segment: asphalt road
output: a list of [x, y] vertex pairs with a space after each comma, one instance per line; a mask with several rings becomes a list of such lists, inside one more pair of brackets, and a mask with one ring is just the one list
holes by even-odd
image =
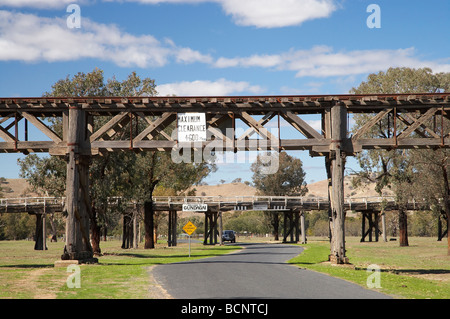
[[285, 262], [303, 252], [300, 246], [273, 244], [237, 244], [245, 248], [238, 252], [222, 256], [193, 261], [156, 266], [153, 270], [153, 275], [156, 281], [175, 299], [212, 299], [216, 298], [225, 299], [255, 299], [259, 298], [270, 299], [280, 298], [285, 299], [380, 299], [389, 298], [388, 296], [330, 276], [303, 269], [288, 264]]

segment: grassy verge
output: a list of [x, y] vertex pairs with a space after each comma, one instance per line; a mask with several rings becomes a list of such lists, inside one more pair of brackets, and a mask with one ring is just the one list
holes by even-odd
[[222, 246], [205, 246], [196, 243], [192, 244], [191, 258], [188, 257], [188, 244], [180, 244], [176, 247], [167, 247], [163, 244], [158, 244], [156, 249], [152, 250], [137, 249], [127, 250], [120, 249], [120, 241], [101, 242], [101, 247], [104, 255], [99, 258], [99, 263], [95, 265], [80, 265], [81, 288], [68, 288], [66, 283], [67, 279], [72, 273], [68, 273], [66, 268], [54, 268], [54, 262], [60, 259], [64, 243], [47, 243], [49, 249], [45, 251], [33, 251], [34, 242], [24, 241], [0, 241], [0, 298], [27, 299], [39, 298], [84, 299], [124, 299], [163, 298], [158, 289], [152, 289], [155, 285], [148, 273], [150, 266], [216, 256], [231, 252], [239, 247]]
[[431, 238], [411, 238], [409, 247], [399, 247], [397, 242], [361, 243], [355, 238], [349, 238], [346, 244], [347, 252], [351, 265], [332, 265], [328, 262], [329, 244], [326, 240], [308, 242], [303, 253], [289, 262], [300, 267], [324, 273], [353, 282], [367, 288], [367, 281], [372, 272], [367, 271], [368, 266], [375, 264], [381, 269], [380, 276], [380, 282], [381, 288], [373, 288], [376, 290], [398, 298], [419, 299], [450, 299], [450, 257], [446, 255], [446, 243], [440, 243]]

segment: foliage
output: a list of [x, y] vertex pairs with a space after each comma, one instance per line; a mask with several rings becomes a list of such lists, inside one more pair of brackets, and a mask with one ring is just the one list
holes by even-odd
[[26, 179], [34, 192], [43, 193], [43, 195], [53, 197], [62, 197], [65, 193], [65, 187], [66, 163], [58, 157], [41, 157], [35, 154], [28, 154], [25, 158], [17, 160], [20, 168], [20, 172], [19, 176]]
[[[270, 163], [266, 163], [259, 154], [256, 160], [251, 166], [251, 170], [253, 173], [252, 181], [254, 186], [258, 191], [258, 195], [279, 196], [303, 196], [308, 192], [305, 177], [306, 174], [303, 169], [301, 160], [289, 155], [285, 152], [281, 152], [278, 154], [270, 153]], [[280, 221], [280, 214], [273, 212], [265, 212], [267, 223], [272, 225], [275, 238], [278, 241]], [[274, 174], [267, 174], [267, 165], [274, 165], [274, 163], [278, 163], [278, 168]]]
[[[450, 189], [448, 181], [448, 151], [444, 149], [428, 150], [394, 150], [374, 150], [361, 152], [357, 156], [361, 169], [354, 181], [354, 186], [358, 186], [362, 181], [367, 179], [376, 182], [376, 191], [381, 194], [386, 187], [393, 190], [400, 208], [409, 200], [416, 198], [426, 198], [428, 203], [435, 204], [439, 201], [437, 197], [444, 199], [443, 203], [447, 203], [450, 195]], [[351, 89], [351, 93], [358, 94], [429, 93], [450, 91], [450, 73], [444, 73], [434, 74], [431, 69], [390, 68], [389, 70], [375, 74], [370, 74], [367, 81], [363, 82], [356, 88]], [[395, 114], [388, 114], [367, 132], [367, 137], [391, 138], [405, 127], [401, 120], [394, 118]], [[369, 114], [356, 114], [354, 118], [355, 124], [352, 132], [356, 132], [375, 115]], [[448, 127], [448, 119], [443, 119], [444, 127], [436, 122], [432, 125], [432, 118], [426, 125], [433, 128], [437, 134], [447, 134], [449, 129], [442, 130]], [[399, 216], [400, 229], [401, 233], [406, 235], [406, 216], [404, 209], [400, 209]], [[401, 245], [407, 245], [407, 237], [401, 235]], [[450, 207], [445, 206], [445, 210], [450, 217]], [[419, 135], [415, 131], [412, 135]], [[449, 255], [450, 253], [450, 240], [449, 242]]]
[[[391, 68], [384, 72], [382, 71], [376, 74], [370, 74], [367, 81], [362, 82], [357, 88], [353, 88], [349, 93], [358, 94], [372, 94], [415, 93], [433, 92], [446, 91], [450, 91], [450, 73], [445, 73], [433, 74], [432, 70], [428, 68], [419, 69], [403, 68]], [[395, 187], [394, 190], [400, 200], [406, 200], [410, 194], [399, 192], [406, 187], [411, 184], [414, 173], [412, 163], [415, 162], [410, 159], [411, 154], [418, 151], [400, 150], [372, 150], [359, 153], [357, 157], [362, 170], [358, 174], [361, 179], [369, 179], [377, 182], [376, 189], [381, 195], [383, 189]], [[388, 138], [392, 137], [395, 132], [392, 123], [392, 118], [390, 115], [385, 117], [367, 133], [367, 137], [375, 137]], [[354, 117], [355, 124], [352, 130], [354, 133], [374, 116], [370, 114], [355, 114]], [[397, 129], [398, 133], [404, 127], [401, 123], [397, 123]], [[362, 181], [355, 179], [355, 187]]]
[[[211, 163], [194, 164], [186, 163], [176, 164], [171, 161], [170, 154], [159, 152], [136, 153], [132, 152], [109, 153], [92, 158], [89, 171], [90, 185], [90, 195], [93, 201], [93, 210], [97, 217], [94, 221], [105, 228], [112, 229], [116, 227], [120, 217], [120, 213], [125, 209], [125, 205], [118, 205], [112, 209], [108, 206], [108, 197], [119, 196], [125, 200], [120, 203], [131, 200], [141, 202], [151, 200], [153, 190], [155, 185], [170, 189], [177, 194], [183, 193], [193, 185], [201, 182], [216, 167]], [[148, 78], [141, 79], [134, 71], [123, 81], [119, 81], [114, 77], [105, 81], [102, 70], [96, 68], [90, 73], [78, 73], [72, 77], [67, 77], [56, 82], [50, 92], [45, 92], [43, 96], [74, 97], [87, 96], [91, 97], [102, 96], [153, 96], [157, 94], [155, 80]], [[66, 163], [62, 158], [52, 157], [39, 157], [35, 155], [29, 155], [19, 161], [21, 176], [26, 178], [35, 191], [39, 191], [50, 196], [63, 196], [65, 191]], [[53, 130], [61, 135], [62, 129], [62, 119], [48, 118]], [[94, 117], [94, 128], [100, 127], [109, 121], [111, 117]], [[111, 138], [115, 139], [129, 138], [129, 122], [121, 132]], [[138, 118], [136, 125], [137, 129], [144, 127], [144, 119]], [[166, 129], [173, 129], [173, 126]]]
[[259, 155], [256, 160], [251, 166], [251, 170], [253, 173], [253, 183], [260, 195], [281, 196], [303, 196], [308, 192], [305, 179], [306, 174], [303, 169], [301, 160], [289, 155], [285, 152], [281, 152], [278, 154], [269, 154], [275, 158], [278, 163], [278, 170], [273, 174], [266, 174], [264, 170], [262, 169], [265, 164]]
[[258, 211], [250, 211], [246, 212], [234, 212], [228, 219], [224, 224], [224, 229], [228, 229], [233, 230], [239, 233], [247, 232], [253, 234], [263, 234], [270, 233], [270, 229], [267, 224], [262, 213]]
[[35, 217], [27, 214], [5, 214], [0, 217], [0, 240], [20, 240], [29, 238], [33, 238], [32, 237], [35, 231]]

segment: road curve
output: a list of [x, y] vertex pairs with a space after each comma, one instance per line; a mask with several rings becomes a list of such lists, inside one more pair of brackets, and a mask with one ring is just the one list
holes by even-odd
[[299, 246], [275, 244], [237, 244], [245, 248], [238, 252], [226, 255], [193, 261], [154, 266], [152, 273], [155, 280], [175, 299], [212, 299], [216, 298], [225, 299], [255, 299], [259, 298], [268, 299], [348, 299], [379, 299], [390, 298], [389, 296], [363, 288], [358, 285], [326, 275], [303, 269], [287, 264], [286, 261], [296, 256], [302, 252], [303, 248]]

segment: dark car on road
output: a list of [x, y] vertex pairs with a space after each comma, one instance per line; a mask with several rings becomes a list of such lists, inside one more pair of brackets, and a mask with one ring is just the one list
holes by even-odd
[[222, 239], [225, 243], [225, 241], [231, 241], [229, 242], [234, 243], [236, 242], [236, 238], [235, 233], [233, 230], [224, 230], [222, 235]]

